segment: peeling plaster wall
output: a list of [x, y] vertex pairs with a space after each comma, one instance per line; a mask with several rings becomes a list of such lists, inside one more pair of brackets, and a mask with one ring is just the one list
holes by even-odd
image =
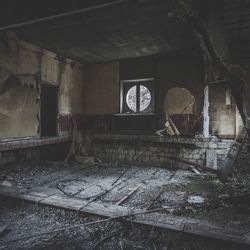
[[66, 64], [61, 76], [61, 82], [59, 86], [59, 114], [74, 115], [82, 115], [83, 113], [83, 104], [82, 95], [84, 83], [83, 74], [83, 68], [79, 65], [77, 65], [72, 69], [70, 64]]
[[195, 98], [186, 88], [176, 88], [176, 87], [169, 90], [165, 99], [164, 106], [169, 115], [182, 114], [193, 114], [195, 109], [195, 104], [194, 106], [195, 100], [194, 102]]
[[[0, 68], [7, 72], [12, 76], [21, 75], [35, 75], [40, 76], [41, 80], [39, 83], [44, 83], [58, 86], [59, 91], [58, 96], [58, 115], [74, 115], [83, 114], [83, 110], [82, 95], [84, 70], [83, 66], [69, 59], [61, 58], [60, 60], [55, 53], [43, 49], [21, 40], [11, 31], [0, 37]], [[39, 121], [36, 117], [39, 113], [39, 102], [35, 102], [39, 96], [37, 91], [29, 86], [21, 86], [12, 88], [0, 96], [0, 117], [1, 121], [0, 128], [0, 138], [4, 138], [22, 136], [38, 136], [39, 132], [37, 128], [39, 127]], [[16, 107], [22, 107], [22, 109], [18, 108]]]
[[170, 55], [155, 57], [140, 58], [121, 61], [120, 66], [120, 80], [136, 79], [151, 78], [151, 77], [155, 78], [155, 111], [158, 113], [162, 113], [166, 112], [166, 106], [165, 106], [167, 102], [166, 97], [169, 90], [176, 87], [185, 88], [196, 98], [195, 107], [194, 113], [200, 114], [203, 106], [203, 65], [201, 60], [198, 55], [189, 54], [185, 55], [178, 55], [174, 54]]
[[236, 106], [234, 101], [232, 95], [227, 96], [228, 86], [225, 84], [219, 83], [221, 84], [214, 84], [210, 86], [209, 94], [210, 108], [209, 113], [210, 111], [210, 132], [214, 135], [225, 137], [234, 137], [239, 130], [242, 123], [240, 123], [240, 117], [236, 115], [237, 113]]
[[32, 136], [37, 134], [38, 122], [36, 116], [39, 111], [39, 106], [36, 102], [37, 97], [37, 93], [35, 89], [22, 86], [18, 86], [10, 89], [2, 95], [0, 95], [0, 138]]
[[[166, 97], [169, 90], [176, 87], [187, 89], [195, 99], [195, 103], [183, 114], [178, 114], [175, 120], [180, 124], [179, 128], [185, 133], [189, 133], [195, 129], [200, 129], [199, 119], [202, 118], [203, 98], [203, 81], [204, 75], [202, 63], [199, 55], [193, 53], [189, 54], [177, 55], [176, 54], [163, 56], [138, 58], [123, 60], [118, 62], [88, 65], [85, 72], [85, 86], [83, 98], [85, 103], [85, 112], [87, 115], [87, 122], [89, 128], [100, 127], [100, 131], [106, 132], [106, 127], [110, 127], [110, 131], [114, 129], [123, 130], [126, 126], [131, 130], [136, 130], [134, 124], [138, 124], [137, 118], [112, 116], [114, 114], [119, 113], [120, 103], [120, 81], [125, 80], [136, 79], [155, 78], [155, 87], [154, 91], [155, 103], [155, 114], [150, 116], [146, 123], [151, 124], [150, 129], [140, 126], [141, 130], [153, 130], [164, 127], [165, 121], [166, 104], [167, 102]], [[125, 124], [121, 129], [120, 124]], [[186, 99], [185, 103], [181, 106], [186, 105]], [[183, 99], [177, 101], [179, 102], [183, 100]]]
[[[233, 99], [231, 105], [226, 104], [226, 94], [228, 87], [228, 85], [221, 84], [220, 86], [210, 86], [211, 93], [209, 98], [211, 103], [210, 110], [211, 117], [210, 130], [211, 133], [222, 137], [233, 137], [238, 134], [241, 133], [244, 126], [236, 105]], [[225, 62], [233, 62], [234, 60], [231, 55], [228, 42], [229, 41], [227, 32], [223, 23], [223, 16], [221, 15], [222, 11], [220, 8], [220, 1], [213, 1], [213, 7], [209, 13], [207, 25], [208, 30], [215, 49], [221, 58]], [[214, 72], [215, 80], [221, 77], [218, 72]], [[248, 99], [250, 95], [248, 90], [250, 85], [246, 87], [246, 95]], [[246, 101], [246, 111], [250, 110], [250, 105], [248, 105], [248, 100]], [[206, 8], [204, 4], [202, 8]]]
[[195, 99], [193, 114], [200, 115], [203, 107], [203, 91], [204, 87], [203, 80], [203, 65], [201, 60], [199, 56], [189, 55], [180, 55], [182, 56], [163, 57], [157, 60], [157, 82], [156, 95], [158, 96], [158, 100], [156, 97], [156, 106], [158, 112], [164, 112], [168, 110], [165, 105], [167, 101], [166, 99], [168, 91], [172, 88], [178, 87], [187, 89]]
[[[182, 55], [177, 55], [162, 57], [157, 60], [156, 71], [157, 79], [155, 92], [156, 98], [156, 112], [160, 114], [164, 114], [169, 111], [168, 106], [169, 102], [168, 97], [168, 92], [175, 88], [185, 89], [190, 92], [190, 96], [194, 96], [194, 103], [189, 107], [193, 110], [189, 112], [183, 110], [187, 104], [188, 98], [178, 98], [178, 104], [176, 108], [172, 107], [172, 111], [179, 107], [183, 106], [171, 116], [174, 123], [181, 134], [188, 134], [201, 133], [202, 129], [202, 117], [203, 101], [204, 97], [203, 93], [204, 89], [204, 75], [202, 59], [197, 54], [184, 54]], [[160, 122], [160, 127], [164, 127], [165, 121], [165, 115]]]

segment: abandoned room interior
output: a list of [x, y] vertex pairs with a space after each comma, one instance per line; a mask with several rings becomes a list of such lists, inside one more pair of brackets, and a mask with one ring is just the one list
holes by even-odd
[[52, 1], [10, 0], [2, 3], [0, 18], [0, 249], [146, 249], [185, 250], [220, 249], [227, 250], [250, 249], [250, 12], [250, 1], [244, 0], [90, 0]]

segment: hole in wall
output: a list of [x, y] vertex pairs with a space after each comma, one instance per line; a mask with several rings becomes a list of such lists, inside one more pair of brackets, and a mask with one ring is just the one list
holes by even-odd
[[41, 135], [42, 137], [51, 136], [56, 136], [57, 134], [57, 123], [58, 103], [58, 88], [55, 86], [48, 85], [46, 84], [42, 84], [41, 87], [41, 109], [40, 113], [41, 125]]

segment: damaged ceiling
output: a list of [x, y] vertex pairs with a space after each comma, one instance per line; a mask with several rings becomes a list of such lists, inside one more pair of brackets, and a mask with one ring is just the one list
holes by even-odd
[[[193, 50], [197, 49], [192, 33], [190, 28], [173, 15], [173, 6], [171, 0], [137, 0], [133, 1], [129, 0], [109, 1], [105, 0], [67, 1], [61, 1], [57, 0], [53, 1], [53, 5], [29, 0], [21, 1], [11, 0], [6, 3], [6, 7], [0, 11], [0, 31], [3, 37], [6, 30], [11, 30], [16, 32], [22, 39], [52, 51], [62, 56], [71, 58], [83, 63], [101, 62], [168, 53], [171, 52]], [[218, 0], [220, 1], [197, 2], [196, 4], [201, 14], [204, 21], [208, 23], [208, 14], [212, 7], [216, 9], [222, 21], [233, 60], [243, 66], [248, 66], [250, 62], [249, 56], [250, 22], [249, 16], [250, 4], [244, 0]], [[29, 8], [23, 8], [23, 6], [29, 6]], [[19, 9], [25, 9], [21, 13]]]
[[[171, 1], [160, 1], [145, 0], [141, 1], [105, 1], [96, 1], [91, 5], [95, 8], [87, 8], [89, 5], [82, 6], [82, 12], [66, 15], [40, 22], [23, 26], [13, 30], [23, 39], [39, 46], [53, 51], [62, 56], [71, 58], [83, 63], [88, 63], [109, 61], [127, 58], [146, 56], [171, 52], [176, 51], [191, 50], [195, 48], [193, 40], [192, 33], [179, 19], [172, 16], [172, 10]], [[35, 17], [28, 12], [30, 19], [18, 16], [18, 23], [34, 20]], [[60, 12], [53, 12], [53, 7], [50, 13], [38, 13], [37, 17], [56, 15]], [[73, 10], [67, 6], [61, 6], [61, 13]], [[3, 30], [3, 26], [10, 25], [14, 22], [9, 19], [8, 24], [5, 18], [5, 23], [0, 30]], [[83, 1], [87, 3], [90, 1]], [[99, 5], [93, 5], [98, 3]]]
[[236, 0], [224, 0], [223, 3], [224, 8], [223, 15], [223, 20], [226, 32], [227, 32], [228, 39], [231, 53], [235, 60], [243, 66], [247, 67], [250, 62], [250, 58], [249, 54], [250, 50], [250, 2], [243, 0], [238, 1]]

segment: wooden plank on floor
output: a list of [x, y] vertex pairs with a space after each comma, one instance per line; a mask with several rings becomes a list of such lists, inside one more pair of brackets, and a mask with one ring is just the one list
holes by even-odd
[[33, 190], [23, 189], [25, 188], [20, 188], [6, 187], [0, 186], [0, 195], [17, 199], [29, 201], [34, 202], [39, 202], [43, 199], [47, 198], [47, 197], [51, 196], [51, 193], [43, 192], [37, 192]]
[[[250, 245], [250, 238], [249, 236], [250, 228], [245, 228], [237, 226], [214, 223], [209, 222], [205, 220], [201, 220], [172, 215], [167, 213], [154, 212], [154, 213], [138, 215], [132, 217], [133, 222], [138, 224], [152, 226], [164, 229], [178, 231], [195, 235], [234, 242], [248, 244]], [[130, 211], [127, 207], [112, 205], [102, 202], [93, 202], [86, 207], [87, 201], [74, 198], [63, 195], [57, 194], [52, 195], [45, 192], [44, 193], [20, 188], [0, 186], [0, 195], [2, 195], [28, 201], [35, 202], [60, 208], [68, 209], [72, 210], [104, 217], [113, 217], [121, 215], [127, 215], [133, 212], [143, 211], [141, 210], [134, 210]]]
[[78, 199], [77, 199], [63, 195], [56, 194], [48, 197], [44, 199], [40, 202], [42, 204], [56, 207], [60, 208], [61, 207], [67, 209], [78, 211], [86, 204], [86, 201]]
[[227, 225], [227, 226], [219, 224], [213, 223], [203, 220], [188, 218], [177, 216], [169, 215], [158, 213], [151, 214], [153, 215], [148, 214], [135, 216], [133, 221], [140, 223], [142, 222], [147, 225], [152, 226], [169, 229], [173, 228], [171, 229], [178, 231], [195, 235], [200, 236], [222, 240], [233, 242], [241, 243], [250, 245], [250, 238], [245, 237], [249, 232], [247, 228], [237, 227]]
[[[105, 204], [97, 202], [94, 202], [86, 206], [80, 210], [82, 212], [96, 215], [98, 214], [99, 216], [112, 217], [126, 215], [130, 213], [131, 211], [126, 207], [113, 205], [111, 204]], [[140, 210], [134, 209], [133, 208], [132, 212], [137, 212]]]
[[159, 197], [163, 191], [163, 188], [160, 188], [160, 189], [155, 195], [148, 203], [145, 209], [148, 210], [149, 210], [149, 209]]
[[133, 189], [126, 195], [120, 200], [115, 204], [118, 206], [120, 205], [126, 200], [134, 193], [142, 186], [142, 183]]
[[120, 206], [117, 206], [106, 203], [102, 203], [94, 202], [88, 205], [86, 200], [82, 200], [71, 197], [66, 196], [57, 194], [44, 199], [40, 202], [41, 204], [53, 206], [55, 207], [68, 209], [82, 212], [95, 215], [107, 217], [111, 217], [124, 215], [128, 214], [128, 208]]

